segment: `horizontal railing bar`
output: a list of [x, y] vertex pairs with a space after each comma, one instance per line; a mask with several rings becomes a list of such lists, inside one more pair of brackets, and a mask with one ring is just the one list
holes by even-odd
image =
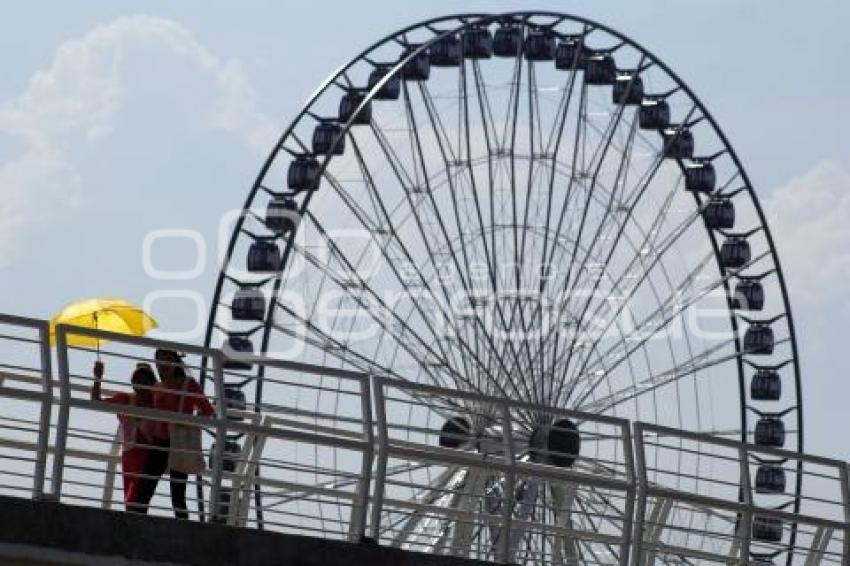
[[419, 383], [405, 381], [393, 378], [381, 377], [380, 381], [384, 387], [391, 387], [403, 390], [442, 395], [452, 398], [457, 398], [493, 404], [495, 406], [506, 405], [510, 408], [532, 409], [547, 413], [616, 426], [622, 429], [628, 428], [630, 424], [628, 420], [622, 418], [588, 413], [567, 409], [537, 405], [533, 403], [490, 396], [466, 391], [447, 389]]
[[43, 368], [37, 367], [19, 366], [21, 365], [0, 363], [0, 368], [7, 370], [20, 371], [24, 371], [28, 372], [39, 373], [43, 372]]
[[567, 469], [530, 463], [513, 463], [505, 462], [503, 458], [490, 458], [487, 454], [475, 456], [470, 453], [459, 452], [435, 447], [419, 448], [412, 444], [400, 444], [396, 441], [390, 441], [386, 449], [389, 457], [429, 461], [436, 464], [468, 465], [473, 467], [491, 469], [504, 472], [513, 471], [519, 475], [525, 475], [558, 481], [571, 481], [588, 485], [608, 488], [621, 491], [625, 491], [634, 487], [629, 481], [599, 476], [595, 476]]
[[40, 402], [51, 397], [46, 394], [38, 391], [11, 388], [4, 386], [0, 386], [0, 397], [4, 397], [14, 399], [26, 401]]
[[15, 315], [5, 314], [0, 313], [0, 323], [27, 327], [36, 329], [47, 328], [49, 323], [45, 320]]
[[[258, 485], [272, 488], [283, 489], [300, 493], [311, 493], [317, 495], [322, 495], [349, 500], [353, 500], [356, 496], [354, 492], [338, 491], [331, 488], [325, 488], [317, 486], [308, 486], [301, 483], [293, 482], [260, 476], [256, 482]], [[241, 481], [244, 477], [230, 472], [223, 472], [222, 478], [232, 480], [236, 479]]]
[[[501, 523], [501, 516], [475, 511], [465, 511], [431, 505], [414, 501], [386, 498], [384, 502], [385, 506], [393, 509], [400, 508], [423, 513], [427, 516], [444, 518], [448, 517], [460, 519], [473, 519], [467, 522], [472, 523], [476, 520], [486, 520], [497, 525]], [[623, 543], [623, 537], [590, 531], [583, 531], [560, 526], [526, 521], [515, 519], [511, 523], [526, 530], [533, 530], [550, 534], [564, 536], [571, 536], [583, 540], [590, 540], [610, 544], [619, 544]]]
[[[739, 441], [709, 434], [678, 429], [661, 425], [651, 424], [641, 422], [640, 425], [643, 432], [660, 432], [668, 435], [702, 442], [734, 449], [739, 449], [742, 445]], [[838, 468], [845, 466], [845, 462], [825, 457], [795, 452], [778, 448], [764, 446], [748, 443], [743, 443], [744, 448], [751, 454], [768, 454], [780, 459], [787, 459]], [[675, 450], [674, 446], [669, 448]]]
[[850, 527], [848, 524], [841, 522], [808, 515], [798, 514], [778, 509], [753, 505], [714, 498], [689, 492], [684, 492], [668, 488], [649, 486], [645, 488], [649, 497], [657, 497], [688, 504], [694, 504], [710, 508], [726, 510], [732, 512], [751, 512], [757, 515], [775, 518], [797, 523], [803, 522], [808, 524], [841, 530]]
[[[187, 425], [193, 425], [212, 429], [216, 427], [218, 421], [213, 417], [204, 417], [175, 412], [132, 405], [121, 405], [113, 404], [102, 401], [95, 401], [72, 398], [69, 402], [71, 407], [115, 414], [119, 413], [163, 422]], [[367, 446], [367, 442], [336, 436], [327, 436], [288, 429], [273, 428], [255, 424], [224, 419], [227, 432], [234, 432], [262, 434], [268, 437], [283, 440], [291, 440], [359, 451], [363, 450]]]
[[675, 557], [691, 557], [716, 563], [721, 563], [726, 565], [745, 564], [750, 563], [748, 558], [742, 559], [731, 556], [727, 554], [715, 554], [708, 551], [673, 545], [657, 541], [646, 540], [642, 544], [642, 551], [651, 550], [648, 554], [652, 555], [656, 554], [667, 555], [671, 555]]
[[[154, 348], [170, 349], [202, 356], [210, 357], [221, 355], [221, 350], [206, 348], [190, 344], [174, 342], [148, 337], [134, 336], [102, 330], [68, 325], [57, 325], [57, 333], [63, 332], [67, 335], [77, 335], [133, 345]], [[275, 368], [317, 375], [337, 377], [359, 381], [370, 379], [368, 373], [286, 360], [269, 358], [259, 355], [251, 355], [239, 353], [238, 359], [247, 363], [254, 363]], [[69, 346], [68, 350], [77, 349]]]
[[[67, 456], [75, 458], [87, 459], [105, 462], [120, 462], [120, 457], [100, 453], [69, 448], [66, 451]], [[28, 442], [5, 438], [0, 437], [0, 446], [22, 450], [36, 451], [37, 446], [37, 442]], [[46, 451], [50, 454], [56, 453], [53, 446], [48, 446]]]
[[41, 340], [37, 338], [26, 337], [6, 334], [0, 333], [0, 341], [5, 341], [20, 342], [32, 344], [41, 344]]
[[[201, 355], [212, 355], [214, 351], [200, 346], [154, 338], [149, 336], [137, 336], [105, 330], [66, 324], [60, 324], [55, 327], [57, 337], [61, 334], [68, 336], [81, 336], [115, 342], [151, 348], [175, 350], [179, 352]], [[68, 350], [86, 350], [88, 348], [69, 346]]]

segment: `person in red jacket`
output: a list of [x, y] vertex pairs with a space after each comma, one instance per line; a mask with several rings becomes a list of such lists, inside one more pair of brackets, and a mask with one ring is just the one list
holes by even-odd
[[[117, 416], [119, 421], [122, 441], [121, 462], [125, 507], [128, 512], [146, 513], [151, 498], [141, 488], [153, 438], [155, 423], [151, 420], [132, 416], [119, 412]], [[131, 376], [133, 393], [120, 392], [108, 397], [102, 397], [102, 381], [104, 373], [104, 364], [98, 360], [93, 367], [94, 381], [90, 394], [92, 401], [101, 401], [114, 404], [143, 407], [153, 407], [156, 378], [151, 367], [146, 364], [138, 366]]]
[[[154, 394], [154, 405], [157, 409], [211, 417], [215, 415], [215, 409], [207, 398], [198, 382], [188, 374], [180, 354], [174, 350], [158, 349], [155, 354], [156, 366], [161, 382]], [[186, 502], [186, 491], [188, 475], [181, 471], [169, 469], [171, 498], [176, 517], [184, 519], [189, 518]], [[168, 439], [168, 423], [160, 423], [155, 434], [161, 446], [171, 445]], [[158, 470], [163, 474], [168, 465], [168, 452], [160, 450], [160, 455], [154, 458]]]

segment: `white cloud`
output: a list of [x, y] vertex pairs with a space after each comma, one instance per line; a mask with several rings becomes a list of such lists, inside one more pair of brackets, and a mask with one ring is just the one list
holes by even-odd
[[217, 57], [197, 41], [190, 31], [170, 20], [139, 15], [119, 18], [108, 24], [96, 27], [81, 37], [69, 40], [59, 46], [49, 66], [33, 75], [25, 91], [13, 100], [0, 103], [0, 133], [22, 140], [23, 149], [0, 166], [0, 266], [10, 260], [21, 230], [34, 230], [48, 218], [81, 201], [86, 180], [81, 174], [74, 155], [82, 148], [103, 147], [128, 115], [146, 117], [162, 112], [169, 120], [185, 122], [185, 127], [225, 133], [259, 153], [265, 153], [273, 142], [277, 129], [271, 120], [257, 109], [255, 91], [235, 60], [225, 61]]
[[836, 453], [834, 438], [834, 423], [844, 420], [846, 409], [841, 401], [848, 396], [847, 381], [844, 377], [847, 320], [850, 313], [850, 294], [847, 290], [850, 275], [850, 169], [836, 162], [824, 161], [771, 193], [763, 202], [787, 280], [789, 293], [795, 317], [796, 334], [802, 362], [803, 403], [806, 408], [806, 451], [847, 458], [846, 450]]
[[847, 286], [850, 281], [850, 195], [850, 171], [835, 162], [826, 161], [817, 165], [808, 172], [774, 191], [764, 202], [769, 224], [777, 245], [795, 311], [811, 323], [825, 320], [830, 313], [839, 315], [850, 306]]

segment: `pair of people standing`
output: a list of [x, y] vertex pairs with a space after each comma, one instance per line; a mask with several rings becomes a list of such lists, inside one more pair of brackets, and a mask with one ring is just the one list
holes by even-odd
[[[166, 422], [134, 417], [118, 413], [122, 436], [122, 470], [125, 506], [128, 511], [146, 513], [160, 478], [165, 472], [169, 472], [171, 499], [176, 518], [188, 519], [186, 500], [188, 473], [175, 464], [172, 448], [172, 438], [177, 431], [176, 427]], [[101, 386], [104, 370], [102, 362], [96, 362], [94, 368], [94, 382], [91, 393], [92, 400], [205, 416], [213, 416], [215, 411], [196, 380], [188, 375], [181, 356], [174, 350], [158, 349], [155, 355], [156, 368], [160, 378], [158, 383], [152, 367], [145, 363], [139, 364], [131, 378], [133, 394], [119, 393], [102, 399]]]

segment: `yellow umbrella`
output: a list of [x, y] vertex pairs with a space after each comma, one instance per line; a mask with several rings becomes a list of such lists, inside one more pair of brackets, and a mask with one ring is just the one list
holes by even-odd
[[[57, 324], [64, 324], [96, 329], [137, 336], [145, 335], [149, 330], [157, 327], [158, 323], [139, 307], [126, 301], [115, 299], [100, 299], [94, 298], [73, 303], [67, 306], [51, 319], [50, 335], [51, 343], [55, 343], [55, 329]], [[93, 337], [69, 334], [66, 340], [69, 346], [86, 347], [95, 346], [99, 349], [102, 340]]]

